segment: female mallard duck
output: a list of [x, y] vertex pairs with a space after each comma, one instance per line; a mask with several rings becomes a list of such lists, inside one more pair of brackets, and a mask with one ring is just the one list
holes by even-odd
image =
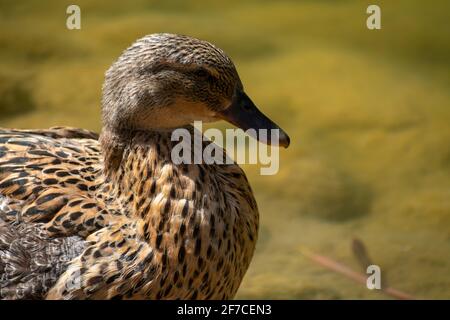
[[[103, 128], [99, 140], [96, 134], [85, 130], [59, 127], [46, 130], [0, 130], [0, 298], [7, 299], [227, 299], [234, 296], [249, 265], [255, 246], [258, 227], [258, 210], [245, 174], [237, 165], [175, 164], [171, 159], [171, 133], [175, 128], [186, 127], [195, 120], [212, 121], [224, 119], [244, 129], [253, 128], [280, 129], [262, 114], [245, 94], [236, 69], [228, 56], [210, 43], [185, 36], [166, 34], [154, 34], [140, 39], [124, 52], [106, 73], [102, 102]], [[290, 138], [281, 130], [279, 145], [287, 146]]]

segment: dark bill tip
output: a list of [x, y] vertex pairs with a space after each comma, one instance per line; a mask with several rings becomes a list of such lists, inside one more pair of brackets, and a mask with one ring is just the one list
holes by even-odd
[[288, 148], [290, 144], [290, 138], [284, 131], [280, 130], [279, 141], [279, 145], [285, 148]]

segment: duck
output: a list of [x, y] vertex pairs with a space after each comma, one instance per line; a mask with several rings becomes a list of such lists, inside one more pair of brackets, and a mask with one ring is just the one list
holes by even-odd
[[[100, 134], [88, 130], [69, 127], [54, 127], [47, 129], [0, 129], [0, 298], [9, 300], [20, 299], [184, 299], [233, 299], [250, 264], [257, 242], [259, 219], [258, 207], [246, 175], [237, 164], [175, 163], [170, 155], [175, 143], [170, 137], [174, 130], [184, 128], [193, 135], [193, 121], [213, 122], [224, 120], [244, 130], [257, 129], [279, 130], [278, 141], [262, 141], [285, 147], [289, 146], [289, 137], [282, 129], [259, 110], [246, 93], [232, 60], [223, 50], [206, 41], [183, 35], [161, 33], [146, 35], [127, 48], [106, 72], [102, 93], [102, 129]], [[214, 143], [205, 139], [204, 144]]]

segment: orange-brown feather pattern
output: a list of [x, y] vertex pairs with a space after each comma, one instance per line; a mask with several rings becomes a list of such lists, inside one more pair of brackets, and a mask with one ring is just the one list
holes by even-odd
[[[177, 299], [220, 299], [233, 297], [250, 262], [257, 236], [258, 218], [256, 205], [244, 174], [237, 165], [175, 165], [170, 159], [171, 148], [170, 133], [144, 132], [135, 134], [123, 147], [120, 166], [107, 171], [108, 159], [103, 159], [101, 150], [110, 147], [82, 134], [66, 137], [57, 129], [37, 132], [0, 130], [0, 193], [9, 203], [2, 208], [3, 220], [9, 223], [18, 222], [27, 225], [42, 222], [48, 241], [78, 236], [85, 249], [67, 265], [64, 271], [58, 274], [48, 292], [40, 292], [40, 298], [57, 299]], [[17, 285], [10, 278], [2, 281], [3, 291]]]

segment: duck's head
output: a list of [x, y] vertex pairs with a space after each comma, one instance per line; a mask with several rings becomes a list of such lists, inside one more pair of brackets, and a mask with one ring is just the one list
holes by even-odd
[[[182, 127], [197, 121], [207, 122], [225, 120], [242, 129], [279, 129], [279, 145], [286, 147], [289, 145], [289, 137], [284, 131], [257, 109], [255, 105], [246, 94], [233, 62], [222, 50], [207, 42], [186, 36], [170, 34], [152, 34], [137, 41], [123, 53], [107, 72], [103, 89], [102, 113], [104, 130], [118, 134], [135, 130], [161, 130]], [[268, 143], [278, 143], [269, 139]]]

